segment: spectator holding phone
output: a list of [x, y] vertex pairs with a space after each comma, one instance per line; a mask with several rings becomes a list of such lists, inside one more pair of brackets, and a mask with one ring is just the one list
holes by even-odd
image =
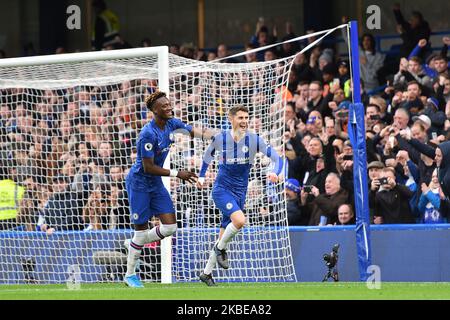
[[395, 169], [391, 167], [387, 167], [382, 170], [378, 179], [372, 180], [369, 198], [370, 205], [374, 210], [374, 218], [373, 223], [378, 224], [388, 224], [411, 223], [415, 223], [409, 205], [409, 200], [412, 196], [413, 192], [406, 186], [397, 184], [396, 180]]
[[440, 188], [438, 177], [438, 172], [436, 168], [433, 172], [432, 179], [429, 185], [422, 183], [421, 187], [422, 193], [419, 200], [418, 207], [419, 210], [422, 215], [421, 218], [421, 223], [429, 224], [436, 223], [444, 223], [445, 221], [443, 214], [440, 211], [440, 203], [441, 197], [445, 197], [444, 196]]
[[[335, 173], [328, 173], [325, 183], [325, 193], [321, 193], [317, 187], [313, 186], [304, 186], [301, 192], [301, 201], [305, 211], [310, 213], [309, 225], [313, 226], [331, 224], [336, 224], [338, 221], [338, 209], [340, 205], [348, 202], [348, 193], [345, 189], [341, 188], [341, 181], [339, 176]], [[308, 197], [308, 195], [312, 195], [312, 197]]]
[[288, 225], [293, 226], [304, 226], [308, 225], [309, 216], [304, 215], [301, 209], [299, 196], [300, 192], [300, 186], [299, 182], [295, 179], [288, 179], [285, 184], [286, 197], [288, 220]]
[[374, 130], [374, 126], [378, 125], [380, 130], [384, 127], [383, 126], [381, 122], [381, 110], [379, 106], [373, 103], [366, 106], [366, 128], [369, 130]]

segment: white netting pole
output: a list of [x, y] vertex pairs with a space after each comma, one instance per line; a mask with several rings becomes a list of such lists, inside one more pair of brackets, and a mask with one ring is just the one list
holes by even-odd
[[[250, 109], [250, 131], [257, 133], [281, 155], [284, 122], [285, 94], [287, 90], [290, 67], [293, 59], [291, 57], [274, 61], [246, 64], [208, 63], [178, 67], [171, 75], [171, 90], [176, 93], [171, 102], [176, 106], [177, 117], [193, 125], [210, 128], [219, 131], [229, 129], [227, 114], [230, 107], [241, 104]], [[295, 281], [295, 273], [291, 256], [286, 214], [284, 189], [282, 183], [270, 184], [267, 180], [267, 172], [270, 159], [262, 155], [256, 158], [251, 169], [245, 210], [248, 223], [244, 229], [230, 244], [229, 251], [232, 266], [230, 270], [214, 269], [214, 278], [220, 281], [232, 282], [267, 281]], [[217, 160], [211, 164], [206, 176], [205, 189], [200, 191], [190, 185], [178, 184], [176, 204], [181, 227], [177, 235], [176, 250], [174, 268], [177, 281], [198, 281], [198, 276], [205, 266], [210, 251], [217, 238], [221, 214], [215, 206], [211, 198], [211, 189], [217, 173]], [[203, 154], [210, 141], [195, 140], [191, 143], [179, 135], [170, 161], [178, 165], [186, 165], [186, 158], [192, 167], [198, 171], [201, 165]]]
[[[172, 235], [161, 240], [161, 283], [172, 283]], [[163, 47], [158, 53], [158, 84], [159, 90], [165, 92], [169, 97], [169, 62], [168, 47]], [[162, 179], [164, 185], [169, 192], [169, 194], [172, 194], [170, 184], [170, 177], [163, 177]], [[163, 166], [163, 167], [170, 170], [170, 151]]]

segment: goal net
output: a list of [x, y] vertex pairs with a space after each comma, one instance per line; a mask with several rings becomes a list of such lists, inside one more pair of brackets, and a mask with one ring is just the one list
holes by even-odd
[[[237, 104], [247, 106], [250, 111], [250, 128], [282, 155], [284, 129], [284, 113], [290, 70], [294, 57], [259, 63], [242, 63], [200, 62], [167, 54], [166, 46], [152, 49], [133, 49], [30, 58], [7, 59], [0, 62], [0, 283], [47, 283], [120, 281], [126, 269], [127, 244], [133, 234], [124, 180], [136, 157], [135, 143], [142, 127], [152, 120], [152, 113], [145, 108], [144, 98], [156, 89], [168, 92], [176, 117], [193, 126], [218, 130], [228, 129], [227, 110]], [[229, 245], [230, 270], [214, 269], [216, 281], [296, 281], [288, 231], [284, 182], [273, 184], [266, 179], [271, 160], [259, 154], [251, 171], [245, 209], [248, 224]], [[198, 281], [198, 276], [205, 266], [209, 252], [217, 239], [221, 215], [210, 197], [212, 184], [217, 172], [217, 162], [213, 160], [206, 177], [206, 188], [201, 190], [178, 179], [165, 179], [176, 208], [178, 230], [161, 251], [161, 243], [146, 246], [137, 270], [144, 281], [161, 281], [162, 276], [169, 274], [169, 282]], [[203, 154], [210, 141], [176, 134], [170, 154], [170, 168], [199, 171]]]

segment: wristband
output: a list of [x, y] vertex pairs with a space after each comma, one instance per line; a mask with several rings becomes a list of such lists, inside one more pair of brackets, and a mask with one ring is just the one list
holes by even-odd
[[205, 180], [205, 177], [199, 177], [197, 181], [198, 181], [199, 184], [203, 185]]
[[178, 175], [178, 170], [170, 170], [170, 176], [173, 177], [177, 177]]

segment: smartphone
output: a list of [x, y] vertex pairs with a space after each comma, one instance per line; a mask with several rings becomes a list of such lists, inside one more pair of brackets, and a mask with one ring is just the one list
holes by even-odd
[[314, 124], [316, 121], [317, 117], [316, 116], [312, 116], [308, 118], [306, 124]]
[[380, 115], [370, 115], [370, 119], [373, 120], [380, 120], [381, 119]]
[[432, 139], [435, 140], [437, 139], [437, 133], [436, 132], [432, 132]]
[[340, 81], [339, 78], [334, 78], [333, 81], [333, 85], [337, 84], [340, 85]]
[[389, 142], [391, 146], [391, 150], [392, 149], [395, 147], [395, 137], [393, 136], [389, 136]]
[[306, 193], [311, 193], [313, 186], [311, 185], [306, 185], [304, 186], [303, 187], [303, 191]]
[[343, 160], [346, 161], [351, 160], [352, 162], [353, 158], [353, 155], [344, 155]]

